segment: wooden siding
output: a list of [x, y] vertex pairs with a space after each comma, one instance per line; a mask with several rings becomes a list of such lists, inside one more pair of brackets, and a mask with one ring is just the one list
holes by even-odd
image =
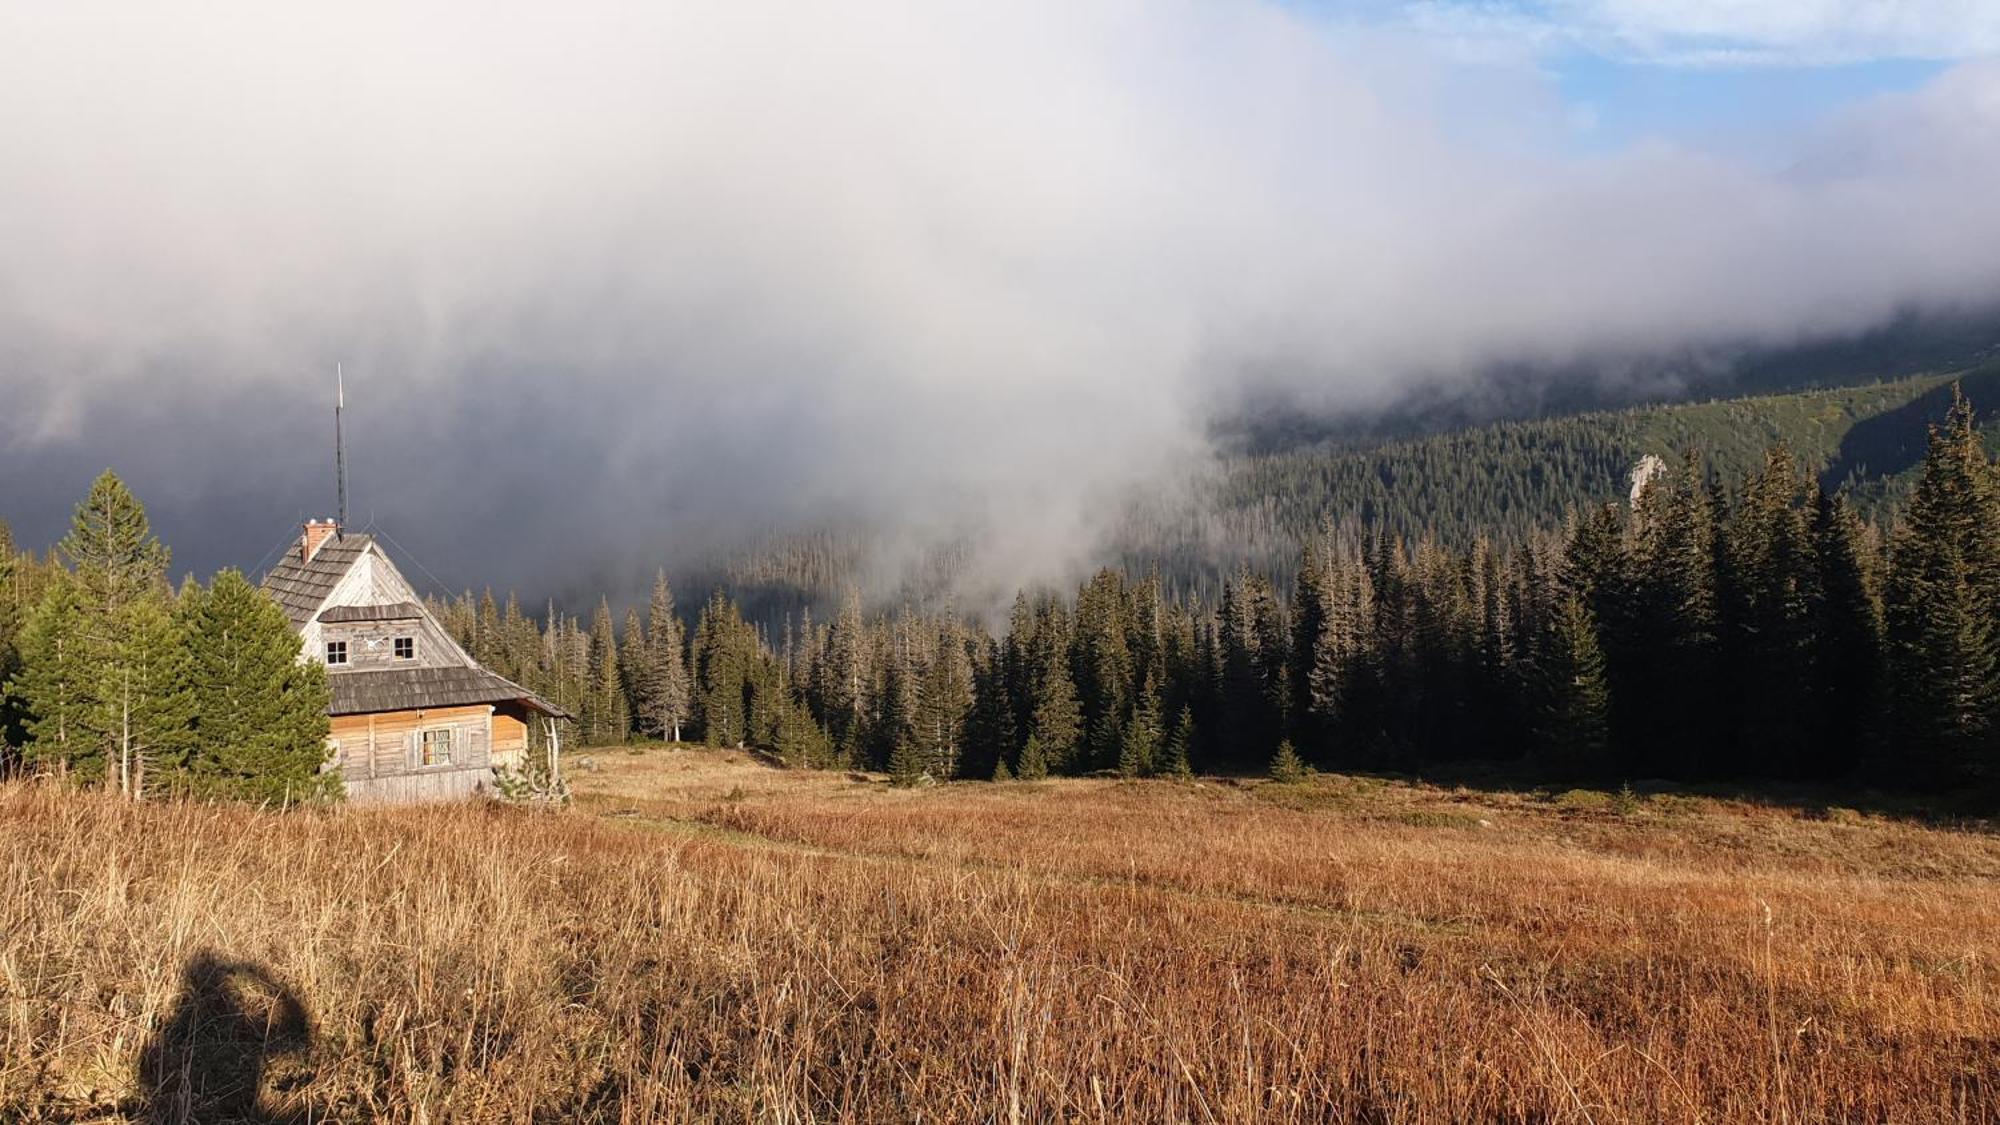
[[[318, 613], [337, 606], [382, 606], [421, 602], [416, 592], [380, 548], [369, 539], [364, 550], [354, 559], [301, 628], [303, 655], [324, 663], [326, 639], [341, 639], [338, 631], [356, 628], [358, 623], [329, 623], [318, 620]], [[403, 622], [401, 631], [389, 635], [418, 636], [418, 664], [422, 666], [477, 666], [426, 611], [421, 618], [423, 629], [419, 630], [417, 621]], [[393, 667], [393, 656], [385, 656], [385, 663], [368, 666], [376, 668]], [[350, 661], [357, 655], [351, 646]]]
[[411, 804], [468, 800], [492, 789], [492, 774], [489, 769], [442, 771], [346, 782], [347, 801], [354, 804]]
[[490, 752], [494, 768], [520, 769], [525, 765], [529, 734], [526, 722], [518, 716], [507, 711], [520, 709], [516, 705], [498, 710], [492, 717], [492, 738]]
[[[405, 711], [334, 717], [329, 736], [338, 748], [337, 758], [350, 800], [446, 799], [466, 796], [491, 784], [494, 709], [486, 704], [421, 711]], [[453, 746], [452, 761], [447, 767], [419, 765], [421, 731], [451, 729]], [[454, 780], [421, 781], [449, 774], [466, 775]]]
[[[324, 658], [324, 643], [343, 641], [349, 646], [347, 664], [328, 667], [331, 676], [353, 671], [387, 670], [426, 667], [455, 667], [465, 665], [457, 649], [439, 627], [426, 618], [399, 621], [320, 623], [321, 649], [319, 655]], [[398, 659], [393, 652], [396, 638], [411, 638], [415, 654], [412, 659]]]

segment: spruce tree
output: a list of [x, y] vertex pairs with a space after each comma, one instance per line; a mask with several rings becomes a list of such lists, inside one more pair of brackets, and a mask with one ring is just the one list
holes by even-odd
[[1642, 494], [1635, 516], [1632, 582], [1632, 616], [1614, 628], [1592, 613], [1601, 631], [1623, 635], [1624, 641], [1611, 653], [1612, 686], [1618, 709], [1617, 743], [1628, 751], [1628, 768], [1638, 776], [1704, 776], [1727, 766], [1727, 736], [1720, 707], [1687, 705], [1689, 699], [1714, 700], [1724, 697], [1718, 641], [1718, 550], [1714, 503], [1700, 456], [1690, 452], [1677, 472], [1650, 485]]
[[1601, 776], [1608, 767], [1611, 698], [1597, 628], [1582, 598], [1572, 594], [1563, 599], [1549, 627], [1551, 633], [1540, 649], [1541, 717], [1536, 729], [1538, 761], [1543, 768], [1564, 777]]
[[824, 717], [837, 747], [851, 757], [859, 755], [865, 735], [868, 716], [875, 702], [870, 691], [872, 679], [867, 632], [858, 591], [850, 589], [843, 597], [841, 607], [829, 633], [826, 656]]
[[1130, 650], [1130, 606], [1122, 573], [1104, 567], [1082, 588], [1077, 599], [1072, 661], [1083, 727], [1088, 734], [1082, 764], [1084, 770], [1114, 766], [1120, 755], [1119, 743], [1132, 705], [1136, 667]]
[[89, 493], [73, 515], [70, 530], [58, 547], [72, 571], [88, 621], [97, 626], [109, 625], [124, 608], [143, 598], [164, 593], [169, 553], [152, 534], [144, 508], [114, 473], [107, 469], [93, 484]]
[[1232, 764], [1253, 766], [1266, 760], [1274, 749], [1283, 719], [1271, 693], [1273, 661], [1282, 663], [1282, 653], [1269, 652], [1276, 613], [1268, 582], [1240, 568], [1235, 579], [1225, 586], [1221, 606], [1220, 637], [1221, 661], [1220, 698], [1223, 718], [1216, 745]]
[[1049, 763], [1045, 754], [1039, 737], [1031, 735], [1023, 748], [1017, 773], [1020, 780], [1027, 781], [1041, 781], [1049, 775]]
[[1268, 775], [1271, 780], [1282, 783], [1289, 783], [1303, 780], [1306, 775], [1306, 768], [1296, 751], [1290, 739], [1280, 740], [1269, 766]]
[[781, 707], [774, 747], [781, 759], [789, 766], [795, 768], [826, 768], [832, 763], [833, 755], [832, 745], [825, 732], [802, 704], [789, 703]]
[[83, 640], [86, 616], [81, 587], [65, 573], [50, 583], [27, 619], [20, 635], [21, 667], [7, 687], [7, 693], [20, 703], [27, 740], [23, 758], [35, 767], [60, 771], [83, 781], [105, 777], [108, 749], [96, 726], [102, 666], [95, 658], [95, 647]]
[[[1066, 662], [1053, 662], [1044, 671], [1035, 698], [1030, 742], [1036, 744], [1049, 769], [1067, 771], [1078, 763], [1081, 752], [1081, 718], [1075, 689]], [[1027, 779], [1026, 757], [1024, 753], [1021, 774]]]
[[1161, 708], [1157, 690], [1150, 684], [1141, 693], [1138, 703], [1123, 735], [1118, 770], [1122, 777], [1133, 778], [1151, 775], [1156, 768], [1163, 734], [1161, 727]]
[[135, 798], [152, 789], [178, 786], [195, 748], [192, 643], [190, 609], [198, 595], [191, 589], [172, 608], [155, 597], [136, 602], [124, 612], [125, 630], [118, 646], [118, 659], [108, 667], [98, 691], [107, 726], [114, 726], [116, 762], [111, 763], [122, 791]]
[[1018, 747], [1013, 704], [1009, 696], [1003, 655], [999, 647], [988, 641], [973, 678], [973, 710], [968, 726], [968, 756], [961, 768], [972, 776], [989, 776], [1016, 754]]
[[339, 799], [341, 792], [338, 771], [322, 769], [329, 762], [327, 710], [330, 698], [325, 668], [316, 661], [300, 661], [300, 640], [282, 609], [234, 570], [219, 572], [207, 590], [192, 595], [181, 611], [186, 626], [194, 740], [185, 775], [187, 788], [196, 796], [281, 804]]
[[679, 742], [690, 711], [691, 682], [684, 654], [684, 632], [676, 612], [672, 592], [664, 570], [657, 572], [648, 610], [648, 649], [644, 677], [644, 693], [650, 712], [646, 721], [651, 732], [670, 741]]
[[647, 692], [650, 686], [647, 675], [651, 644], [642, 619], [636, 609], [627, 609], [620, 632], [619, 653], [619, 668], [623, 698], [628, 719], [628, 730], [635, 730], [643, 734], [653, 734], [648, 716], [654, 710]]
[[[103, 781], [134, 797], [131, 722], [134, 713], [148, 714], [157, 709], [145, 694], [154, 681], [141, 666], [151, 659], [142, 647], [152, 639], [146, 628], [157, 619], [167, 594], [165, 575], [169, 554], [152, 534], [144, 508], [114, 473], [105, 471], [73, 514], [70, 530], [58, 547], [71, 569], [79, 613], [65, 658], [79, 661], [80, 687], [88, 698], [64, 726], [69, 748], [64, 755], [75, 769], [86, 757], [104, 770]], [[95, 751], [79, 757], [79, 741], [95, 740]], [[176, 705], [169, 699], [160, 705], [170, 712]]]
[[1166, 738], [1159, 771], [1162, 776], [1184, 780], [1193, 777], [1191, 750], [1196, 737], [1195, 725], [1192, 708], [1184, 704]]
[[912, 786], [922, 781], [928, 774], [924, 764], [924, 754], [913, 738], [905, 737], [896, 740], [890, 753], [888, 761], [888, 770], [892, 783], [899, 786]]
[[602, 599], [593, 617], [588, 639], [588, 660], [586, 694], [582, 713], [583, 737], [587, 744], [610, 745], [624, 742], [629, 734], [630, 726], [617, 640], [613, 627], [608, 601]]
[[1848, 776], [1871, 754], [1880, 733], [1883, 671], [1881, 610], [1871, 563], [1874, 557], [1864, 529], [1839, 495], [1817, 492], [1810, 534], [1816, 572], [1810, 609], [1813, 656], [1811, 743], [1816, 747], [1816, 760], [1809, 773], [1823, 781]]
[[742, 620], [739, 608], [718, 589], [714, 592], [698, 620], [695, 641], [695, 674], [696, 702], [705, 740], [709, 746], [741, 748], [749, 739], [746, 695], [751, 673], [749, 665], [755, 636], [745, 637], [749, 628]]
[[1790, 451], [1781, 444], [1769, 451], [1764, 468], [1747, 481], [1742, 501], [1726, 531], [1727, 568], [1721, 599], [1729, 629], [1726, 651], [1728, 679], [1735, 690], [1734, 732], [1740, 749], [1733, 768], [1758, 776], [1796, 778], [1806, 773], [1811, 758], [1813, 657], [1811, 612], [1817, 597], [1818, 572], [1803, 506], [1804, 486]]
[[955, 626], [948, 625], [923, 673], [916, 704], [914, 732], [925, 770], [936, 778], [957, 777], [974, 702], [972, 677], [964, 642]]
[[18, 554], [10, 528], [4, 519], [0, 519], [0, 777], [13, 767], [18, 744], [24, 736], [20, 728], [20, 705], [7, 686], [20, 672], [20, 632], [26, 612], [20, 596], [21, 580]]
[[1971, 406], [1954, 388], [1954, 403], [1943, 425], [1934, 427], [1914, 495], [1894, 543], [1884, 594], [1886, 648], [1896, 759], [1887, 763], [1891, 780], [1929, 785], [1963, 784], [1994, 767], [1994, 709], [1999, 702], [1994, 620], [2000, 555], [1993, 471], [1980, 443]]

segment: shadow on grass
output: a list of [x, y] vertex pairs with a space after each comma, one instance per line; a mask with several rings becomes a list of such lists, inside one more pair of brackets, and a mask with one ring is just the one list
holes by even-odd
[[180, 1125], [185, 1122], [278, 1124], [307, 1120], [307, 1114], [276, 1110], [266, 1100], [267, 1087], [279, 1092], [296, 1088], [311, 1078], [305, 1060], [311, 1041], [310, 1017], [296, 995], [259, 964], [224, 959], [210, 950], [193, 956], [184, 968], [182, 991], [169, 1018], [144, 1047], [140, 1059], [141, 1102], [134, 1117], [151, 1125]]
[[1864, 783], [1763, 781], [1759, 780], [1691, 782], [1665, 779], [1582, 777], [1540, 772], [1522, 766], [1480, 762], [1429, 764], [1416, 774], [1364, 769], [1335, 771], [1349, 776], [1444, 787], [1458, 787], [1487, 793], [1517, 796], [1553, 796], [1571, 790], [1595, 791], [1614, 796], [1626, 791], [1635, 797], [1688, 796], [1789, 810], [1820, 819], [1837, 819], [1844, 813], [1858, 813], [1931, 826], [2000, 833], [2000, 819], [1993, 810], [2000, 805], [2000, 794], [1973, 788], [1951, 793], [1929, 793], [1881, 789]]

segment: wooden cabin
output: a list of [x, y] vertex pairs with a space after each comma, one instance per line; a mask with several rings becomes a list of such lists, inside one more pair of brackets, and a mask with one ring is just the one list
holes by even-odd
[[566, 716], [559, 708], [480, 665], [446, 633], [372, 536], [345, 532], [333, 521], [313, 521], [261, 584], [287, 614], [303, 640], [302, 657], [325, 663], [332, 692], [330, 741], [350, 802], [401, 803], [463, 799], [493, 790], [496, 769], [524, 765], [531, 723]]

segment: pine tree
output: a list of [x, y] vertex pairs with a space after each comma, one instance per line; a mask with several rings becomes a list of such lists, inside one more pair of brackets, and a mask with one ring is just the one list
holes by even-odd
[[233, 570], [225, 570], [181, 609], [187, 630], [194, 747], [187, 764], [186, 785], [194, 795], [278, 804], [333, 800], [342, 794], [337, 770], [322, 770], [329, 760], [327, 711], [330, 695], [324, 667], [315, 661], [299, 661], [300, 641], [280, 607]]

